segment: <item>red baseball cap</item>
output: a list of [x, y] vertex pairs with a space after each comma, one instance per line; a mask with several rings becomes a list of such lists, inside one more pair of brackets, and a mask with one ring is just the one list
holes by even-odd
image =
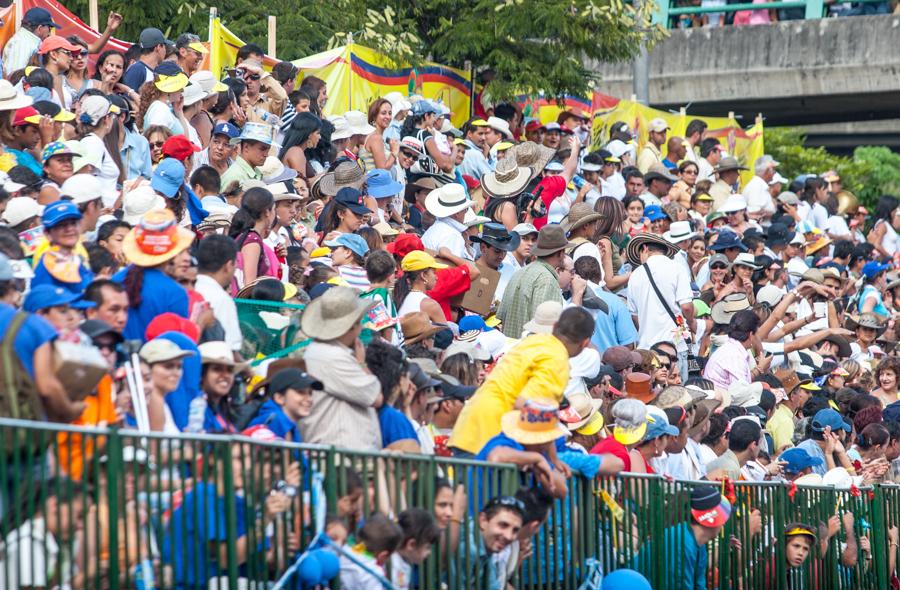
[[13, 121], [13, 126], [21, 126], [29, 124], [39, 125], [41, 119], [41, 115], [33, 106], [28, 106], [16, 110]]
[[201, 148], [192, 143], [184, 134], [169, 137], [162, 146], [162, 152], [164, 156], [174, 158], [180, 162], [184, 162], [188, 158], [194, 153], [201, 151]]
[[46, 54], [52, 51], [63, 49], [69, 51], [81, 51], [85, 48], [70, 42], [64, 37], [57, 35], [50, 35], [41, 42], [38, 52], [40, 54]]
[[530, 133], [531, 132], [542, 129], [545, 129], [545, 126], [538, 120], [532, 120], [526, 124], [525, 130]]
[[559, 127], [559, 132], [562, 134], [573, 135], [574, 131], [565, 125], [560, 124]]
[[199, 342], [200, 332], [198, 326], [187, 319], [170, 312], [166, 312], [153, 319], [147, 327], [145, 334], [145, 339], [149, 341], [166, 332], [172, 331], [181, 333], [187, 336], [195, 343]]
[[481, 185], [478, 179], [468, 175], [462, 175], [465, 184], [468, 190], [473, 190]]
[[400, 258], [404, 257], [411, 252], [424, 250], [424, 244], [416, 234], [405, 233], [397, 236], [395, 240], [384, 247], [390, 253]]

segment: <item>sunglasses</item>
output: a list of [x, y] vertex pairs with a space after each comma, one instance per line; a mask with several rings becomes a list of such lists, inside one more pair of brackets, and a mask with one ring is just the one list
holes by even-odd
[[257, 74], [253, 74], [249, 75], [245, 75], [244, 78], [245, 80], [258, 81], [261, 79], [261, 76]]
[[165, 142], [163, 141], [158, 141], [156, 142], [149, 142], [151, 146], [160, 149], [162, 148]]
[[95, 342], [94, 345], [102, 351], [107, 351], [112, 352], [116, 350], [116, 344], [112, 342]]
[[727, 266], [723, 264], [717, 264], [710, 266], [711, 270], [723, 270], [727, 268]]
[[401, 155], [407, 158], [413, 158], [417, 157], [415, 153], [407, 150], [402, 150], [401, 148], [400, 153]]

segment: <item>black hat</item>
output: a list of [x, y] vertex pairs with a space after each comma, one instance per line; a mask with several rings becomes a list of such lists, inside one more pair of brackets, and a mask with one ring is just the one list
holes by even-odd
[[511, 252], [517, 249], [521, 241], [521, 237], [518, 233], [507, 230], [504, 225], [497, 223], [484, 223], [481, 235], [470, 238], [470, 242], [483, 243], [500, 250]]
[[141, 49], [150, 49], [160, 45], [172, 45], [171, 41], [166, 38], [162, 31], [156, 28], [146, 28], [140, 33], [139, 40], [139, 45]]
[[449, 375], [440, 374], [437, 377], [440, 382], [438, 394], [431, 401], [433, 402], [447, 400], [455, 400], [464, 402], [474, 394], [477, 388], [473, 386], [464, 386], [455, 378]]
[[779, 223], [773, 223], [769, 228], [767, 237], [765, 243], [767, 247], [785, 245], [789, 244], [796, 234], [797, 233], [790, 229], [787, 225]]
[[418, 391], [431, 387], [436, 387], [441, 385], [441, 382], [431, 377], [416, 363], [410, 363], [408, 371], [410, 380], [412, 381]]
[[112, 335], [117, 343], [120, 343], [124, 341], [122, 334], [116, 331], [108, 324], [101, 320], [92, 319], [84, 321], [79, 327], [79, 330], [89, 337], [92, 341], [104, 335]]
[[334, 198], [334, 202], [341, 204], [350, 209], [355, 215], [363, 215], [372, 213], [372, 210], [365, 206], [364, 197], [360, 191], [351, 187], [346, 187], [340, 189]]
[[275, 374], [269, 381], [267, 391], [273, 394], [278, 393], [283, 393], [290, 389], [300, 390], [308, 388], [321, 391], [323, 388], [323, 384], [302, 370], [295, 368], [286, 368]]

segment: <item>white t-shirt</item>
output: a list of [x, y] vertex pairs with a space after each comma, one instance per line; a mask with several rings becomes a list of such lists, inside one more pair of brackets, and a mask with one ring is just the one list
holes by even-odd
[[240, 351], [243, 340], [234, 299], [217, 282], [207, 275], [198, 274], [195, 286], [195, 290], [208, 302], [216, 318], [222, 326], [225, 333], [225, 340], [233, 351]]
[[647, 273], [651, 273], [656, 284], [671, 310], [676, 316], [681, 314], [680, 306], [692, 301], [692, 292], [688, 278], [679, 265], [662, 255], [653, 255], [642, 265], [643, 271], [636, 269], [630, 276], [628, 294], [628, 307], [630, 314], [638, 316], [639, 323], [637, 348], [648, 349], [654, 344], [665, 341], [674, 342], [679, 351], [687, 350], [687, 346], [683, 339], [675, 337], [676, 326], [651, 285]]
[[624, 198], [626, 190], [624, 178], [618, 171], [606, 179], [601, 179], [600, 181], [602, 196], [611, 196], [619, 200]]
[[815, 227], [819, 229], [825, 230], [827, 226], [828, 212], [826, 208], [821, 203], [816, 203], [812, 205], [811, 216], [807, 219], [812, 222]]
[[499, 281], [493, 298], [498, 301], [502, 301], [502, 296], [506, 287], [517, 270], [523, 267], [511, 252], [506, 254], [506, 255], [499, 269], [500, 275]]
[[159, 125], [167, 128], [171, 131], [173, 135], [179, 135], [185, 133], [181, 123], [168, 105], [157, 99], [151, 104], [146, 113], [144, 119], [143, 130], [155, 125]]
[[765, 180], [758, 176], [754, 176], [743, 189], [742, 193], [748, 203], [748, 212], [763, 211], [773, 213], [777, 210], [768, 190], [768, 185]]
[[844, 218], [838, 215], [833, 215], [828, 218], [826, 224], [825, 231], [835, 239], [847, 239], [849, 235], [852, 239], [852, 233]]

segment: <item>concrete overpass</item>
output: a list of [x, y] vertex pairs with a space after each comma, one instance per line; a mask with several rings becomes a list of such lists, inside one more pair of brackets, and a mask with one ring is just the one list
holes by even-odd
[[[758, 26], [672, 30], [669, 37], [650, 52], [650, 105], [663, 109], [676, 109], [689, 104], [688, 113], [723, 116], [732, 111], [749, 123], [759, 112], [764, 115], [767, 125], [817, 125], [900, 118], [900, 16], [886, 15], [791, 21]], [[597, 89], [612, 96], [627, 97], [633, 94], [631, 64], [593, 64], [601, 79]], [[841, 129], [852, 133], [852, 125]]]

